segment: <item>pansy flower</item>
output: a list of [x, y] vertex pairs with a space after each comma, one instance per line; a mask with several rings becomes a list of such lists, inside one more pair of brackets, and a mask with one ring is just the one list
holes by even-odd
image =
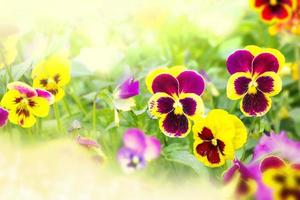
[[124, 111], [128, 111], [132, 110], [133, 107], [135, 107], [135, 101], [133, 97], [139, 95], [139, 81], [133, 79], [135, 78], [131, 77], [130, 77], [117, 87], [116, 91], [114, 93], [114, 102], [113, 102], [115, 110], [115, 120], [116, 124], [119, 124], [119, 119], [118, 110]]
[[241, 99], [240, 108], [244, 115], [249, 116], [261, 116], [267, 113], [271, 107], [272, 102], [270, 97], [277, 95], [282, 90], [282, 82], [280, 77], [277, 73], [284, 64], [284, 56], [278, 51], [274, 49], [263, 49], [256, 46], [249, 46], [244, 49], [236, 51], [227, 58], [227, 68], [231, 76], [227, 84], [227, 95], [229, 99], [236, 100]]
[[116, 91], [114, 93], [114, 104], [116, 109], [124, 111], [128, 111], [132, 109], [135, 105], [135, 100], [131, 97], [137, 96], [139, 93], [139, 81], [133, 79], [135, 78], [131, 77], [130, 77], [117, 87]]
[[278, 157], [274, 156], [271, 156], [266, 158], [261, 162], [260, 169], [261, 170], [263, 183], [271, 189], [272, 193], [273, 199], [278, 200], [287, 200], [291, 199], [298, 200], [300, 199], [300, 163], [288, 163]]
[[136, 128], [132, 128], [127, 130], [123, 137], [123, 141], [124, 145], [118, 152], [117, 158], [122, 168], [125, 172], [132, 172], [138, 169], [141, 169], [145, 167], [147, 163], [148, 162], [152, 160], [157, 158], [160, 154], [161, 150], [161, 145], [159, 141], [155, 137], [146, 135], [140, 130]]
[[291, 17], [286, 21], [282, 22], [278, 22], [269, 27], [269, 32], [272, 36], [273, 35], [277, 34], [279, 32], [283, 32], [284, 31], [292, 34], [299, 35], [300, 35], [300, 0], [298, 0], [297, 7], [293, 12]]
[[[248, 199], [253, 196], [256, 192], [258, 187], [256, 181], [255, 171], [253, 171], [250, 167], [246, 166], [238, 160], [234, 160], [233, 162], [233, 166], [224, 174], [224, 182], [227, 187], [224, 188], [233, 192], [229, 194], [230, 197], [231, 195], [232, 199]], [[232, 188], [228, 188], [228, 186], [230, 187]], [[233, 187], [233, 191], [232, 190]]]
[[247, 131], [242, 121], [235, 116], [230, 114], [223, 110], [219, 109], [214, 109], [216, 110], [211, 110], [205, 118], [199, 119], [195, 123], [193, 128], [194, 138], [194, 143], [193, 148], [194, 154], [198, 160], [208, 167], [218, 167], [224, 165], [226, 160], [234, 160], [234, 151], [242, 147], [245, 143], [247, 139]]
[[250, 0], [251, 4], [252, 7], [260, 12], [260, 15], [263, 21], [270, 22], [275, 22], [288, 20], [291, 16], [292, 11], [296, 8], [297, 0]]
[[153, 95], [149, 101], [148, 105], [150, 114], [153, 118], [159, 118], [159, 127], [164, 134], [170, 137], [176, 137], [181, 138], [186, 136], [191, 131], [191, 120], [192, 120], [202, 115], [204, 111], [204, 106], [200, 96], [203, 92], [205, 87], [205, 82], [201, 75], [195, 71], [186, 69], [182, 67], [176, 67], [170, 68], [162, 67], [150, 72], [146, 79], [146, 84], [148, 89]]
[[64, 97], [65, 93], [63, 89], [63, 87], [67, 85], [70, 81], [71, 76], [70, 75], [70, 63], [68, 59], [62, 56], [58, 55], [54, 55], [45, 60], [41, 61], [33, 70], [32, 73], [33, 83], [33, 87], [37, 88], [41, 88], [48, 91], [54, 95], [55, 99], [56, 102], [60, 100]]
[[9, 112], [5, 109], [1, 107], [0, 108], [0, 128], [5, 126], [7, 123]]
[[0, 105], [7, 110], [8, 110], [9, 114], [8, 118], [11, 123], [19, 125], [22, 127], [27, 128], [32, 127], [36, 121], [36, 117], [44, 117], [48, 116], [50, 104], [53, 102], [53, 98], [52, 94], [44, 90], [39, 89], [35, 89], [22, 82], [14, 82], [9, 84], [8, 85], [8, 92], [5, 93], [1, 101]]
[[[275, 157], [275, 159], [284, 160], [286, 166], [291, 166], [291, 163], [300, 163], [299, 153], [300, 151], [300, 142], [289, 139], [286, 135], [284, 131], [278, 134], [274, 133], [270, 133], [270, 136], [266, 135], [262, 136], [254, 150], [252, 161], [248, 164], [244, 164], [239, 161], [234, 161], [233, 165], [224, 175], [224, 181], [228, 184], [234, 180], [232, 176], [237, 174], [238, 177], [243, 179], [244, 181], [249, 179], [242, 178], [246, 171], [249, 177], [256, 182], [256, 189], [255, 194], [251, 193], [246, 193], [244, 194], [255, 196], [255, 199], [260, 200], [270, 200], [277, 199], [273, 197], [273, 192], [276, 190], [278, 195], [278, 190], [274, 188], [272, 187], [273, 185], [272, 181], [268, 175], [263, 179], [263, 174], [261, 170], [261, 166], [266, 164], [263, 164], [264, 160], [270, 157]], [[236, 193], [240, 190], [238, 184], [235, 184], [235, 196], [239, 197], [239, 193]], [[243, 169], [244, 170], [238, 170], [236, 169]], [[285, 199], [283, 198], [276, 198], [279, 199]], [[246, 191], [251, 191], [250, 189]]]

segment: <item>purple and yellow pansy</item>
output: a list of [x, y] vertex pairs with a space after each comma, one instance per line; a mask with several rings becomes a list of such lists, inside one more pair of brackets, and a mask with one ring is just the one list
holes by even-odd
[[161, 150], [161, 145], [158, 139], [152, 136], [147, 136], [144, 132], [136, 128], [132, 128], [127, 130], [123, 136], [123, 140], [124, 146], [119, 149], [117, 156], [117, 158], [124, 172], [132, 172], [139, 169], [143, 169], [147, 163], [159, 157]]
[[299, 200], [300, 198], [300, 163], [288, 163], [278, 157], [274, 156], [271, 156], [264, 159], [261, 163], [260, 168], [262, 175], [262, 180], [265, 185], [272, 190], [272, 195], [274, 200], [290, 200], [288, 199]]
[[53, 103], [53, 98], [52, 94], [44, 90], [40, 89], [35, 89], [24, 83], [20, 82], [14, 82], [9, 84], [8, 85], [8, 91], [4, 95], [2, 99], [0, 104], [3, 108], [9, 112], [8, 118], [11, 123], [19, 125], [22, 127], [27, 128], [32, 127], [36, 121], [36, 117], [46, 117], [49, 112], [50, 104]]
[[260, 16], [263, 21], [271, 23], [276, 22], [280, 22], [288, 20], [291, 16], [294, 9], [296, 8], [297, 4], [297, 0], [250, 0], [251, 7], [252, 7], [259, 12], [260, 12]]
[[[254, 149], [252, 161], [248, 164], [244, 164], [239, 161], [235, 160], [232, 167], [224, 174], [224, 180], [227, 185], [233, 186], [234, 199], [244, 199], [240, 197], [255, 197], [256, 200], [290, 199], [298, 199], [293, 197], [295, 194], [295, 187], [287, 184], [292, 183], [299, 178], [299, 174], [292, 169], [295, 163], [300, 163], [299, 153], [300, 145], [299, 141], [289, 139], [284, 131], [277, 134], [272, 132], [268, 135], [265, 135], [260, 138], [259, 142]], [[239, 183], [241, 178], [247, 185], [247, 187], [243, 187], [245, 192], [242, 196], [240, 192], [241, 186], [240, 184], [233, 184], [237, 181], [233, 178], [237, 175]], [[256, 183], [256, 187], [253, 187], [253, 179]], [[275, 170], [279, 174], [274, 174]], [[250, 184], [247, 183], [250, 179]], [[299, 184], [298, 186], [298, 192], [299, 190]]]
[[71, 65], [69, 61], [66, 57], [61, 55], [55, 54], [37, 64], [37, 66], [33, 69], [32, 73], [33, 83], [33, 87], [38, 88], [44, 89], [53, 94], [55, 98], [55, 102], [59, 101], [64, 97], [65, 93], [63, 89], [63, 87], [67, 85], [70, 81], [71, 77]]
[[227, 86], [227, 95], [229, 99], [234, 100], [242, 99], [240, 105], [241, 110], [245, 116], [261, 116], [267, 113], [271, 107], [272, 102], [270, 97], [277, 95], [282, 90], [282, 82], [280, 77], [277, 72], [284, 64], [285, 60], [283, 55], [278, 50], [267, 48], [260, 48], [256, 46], [248, 46], [244, 49], [236, 51], [229, 56], [227, 60], [227, 68], [231, 76], [228, 81]]
[[245, 144], [247, 139], [247, 130], [242, 121], [235, 116], [230, 114], [224, 110], [219, 109], [211, 110], [205, 118], [200, 118], [195, 121], [195, 125], [193, 126], [194, 140], [193, 150], [196, 158], [205, 165], [209, 167], [218, 167], [224, 165], [226, 160], [234, 160], [234, 152]]
[[[228, 195], [232, 198], [229, 199], [249, 199], [254, 196], [257, 190], [258, 186], [256, 180], [255, 170], [254, 172], [251, 168], [251, 167], [245, 165], [239, 161], [234, 159], [233, 164], [233, 165], [228, 171], [224, 173], [224, 182], [226, 186], [225, 189], [233, 191]], [[228, 186], [232, 188], [228, 189]]]
[[149, 73], [149, 74], [146, 78], [146, 85], [148, 89], [153, 95], [150, 99], [148, 104], [150, 115], [154, 118], [159, 118], [159, 126], [161, 130], [166, 136], [182, 138], [186, 136], [191, 131], [191, 121], [200, 116], [204, 113], [204, 106], [200, 96], [203, 92], [205, 88], [205, 83], [203, 77], [195, 71], [186, 69], [182, 67], [173, 67], [171, 68], [161, 67]]

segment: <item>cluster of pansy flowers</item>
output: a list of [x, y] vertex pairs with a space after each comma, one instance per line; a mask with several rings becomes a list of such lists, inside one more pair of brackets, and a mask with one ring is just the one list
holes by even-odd
[[286, 31], [293, 34], [300, 34], [300, 1], [298, 0], [250, 0], [251, 7], [258, 11], [260, 14], [261, 19], [265, 22], [270, 24], [271, 25], [269, 29], [270, 34], [274, 35], [275, 34], [282, 31]]
[[233, 165], [224, 175], [225, 187], [226, 191], [233, 191], [226, 195], [230, 198], [233, 199], [249, 199], [254, 198], [258, 200], [271, 200], [276, 199], [280, 200], [291, 199], [297, 200], [300, 199], [300, 161], [299, 156], [300, 142], [292, 140], [287, 137], [285, 132], [278, 133], [271, 133], [260, 138], [259, 144], [255, 147], [252, 160], [247, 165], [238, 160], [234, 160]]
[[64, 92], [62, 88], [64, 86], [70, 81], [70, 64], [67, 58], [58, 55], [54, 55], [45, 60], [42, 61], [32, 70], [33, 86], [27, 84], [19, 81], [10, 83], [7, 86], [8, 91], [3, 96], [0, 103], [0, 128], [6, 125], [7, 121], [25, 128], [31, 128], [36, 122], [36, 117], [42, 118], [47, 116], [50, 109], [50, 105], [62, 99]]

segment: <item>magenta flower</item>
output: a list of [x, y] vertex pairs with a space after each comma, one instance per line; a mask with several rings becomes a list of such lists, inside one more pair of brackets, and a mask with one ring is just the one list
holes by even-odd
[[1, 107], [0, 108], [0, 128], [5, 126], [7, 124], [9, 112], [5, 109]]
[[133, 97], [138, 95], [139, 93], [139, 82], [134, 80], [133, 78], [129, 78], [119, 86], [117, 88], [114, 94], [114, 105], [116, 112], [116, 114], [118, 114], [117, 110], [128, 111], [130, 111], [135, 105], [135, 101]]
[[139, 81], [135, 81], [132, 77], [128, 79], [121, 84], [118, 89], [118, 95], [120, 99], [127, 99], [131, 97], [136, 96], [139, 94]]
[[160, 155], [161, 150], [161, 146], [160, 142], [156, 138], [151, 136], [147, 136], [140, 130], [136, 128], [131, 128], [133, 129], [128, 129], [126, 133], [124, 134], [123, 139], [124, 145], [118, 152], [117, 158], [122, 168], [125, 172], [130, 172], [135, 171], [135, 170], [144, 168], [148, 162], [156, 158]]
[[262, 158], [267, 155], [275, 155], [293, 162], [300, 162], [300, 142], [298, 141], [293, 140], [289, 139], [284, 131], [282, 131], [278, 134], [277, 134], [273, 132], [270, 133], [270, 136], [264, 135], [261, 137], [259, 142], [256, 146], [253, 155], [253, 160], [257, 160]]
[[[300, 163], [299, 155], [300, 153], [300, 142], [289, 139], [283, 131], [279, 134], [271, 133], [269, 137], [266, 135], [262, 136], [259, 142], [254, 151], [252, 160], [249, 164], [245, 165], [235, 159], [234, 164], [224, 175], [225, 184], [233, 180], [235, 175], [239, 175], [239, 182], [243, 182], [243, 185], [238, 184], [236, 190], [236, 194], [238, 198], [241, 194], [250, 196], [254, 195], [256, 200], [272, 200], [274, 196], [274, 192], [270, 187], [264, 180], [263, 182], [263, 176], [261, 166], [263, 162], [267, 163], [265, 162], [272, 160], [276, 160], [269, 165], [271, 169], [274, 163], [275, 166], [278, 157], [286, 161], [286, 163]], [[268, 159], [271, 157], [276, 157], [276, 159]], [[244, 193], [240, 193], [241, 189]], [[255, 182], [254, 184], [253, 179]]]
[[227, 58], [227, 68], [231, 76], [227, 84], [227, 96], [232, 100], [236, 100], [241, 99], [240, 108], [245, 116], [261, 116], [265, 114], [270, 110], [272, 103], [271, 97], [276, 95], [282, 90], [282, 83], [281, 79], [277, 73], [284, 62], [284, 56], [278, 51], [274, 49], [262, 49], [258, 47], [249, 47], [243, 50], [237, 50]]
[[200, 97], [204, 91], [205, 87], [205, 82], [202, 76], [195, 71], [186, 69], [182, 67], [173, 67], [171, 68], [158, 68], [149, 73], [146, 79], [146, 84], [149, 90], [153, 95], [149, 101], [148, 106], [151, 117], [155, 118], [159, 118], [159, 126], [162, 132], [167, 136], [181, 138], [187, 136], [191, 129], [191, 121], [201, 116], [204, 112], [204, 106], [201, 97]]

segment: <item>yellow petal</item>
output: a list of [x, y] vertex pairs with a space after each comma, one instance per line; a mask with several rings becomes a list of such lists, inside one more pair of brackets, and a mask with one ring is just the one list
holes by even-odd
[[172, 98], [173, 99], [172, 97], [165, 93], [157, 93], [153, 95], [150, 99], [148, 103], [149, 112], [151, 116], [151, 117], [156, 118], [158, 118], [164, 115], [164, 114], [159, 112], [158, 109], [158, 101], [160, 98], [164, 98], [164, 97], [168, 98]]
[[264, 77], [271, 77], [273, 80], [273, 88], [272, 92], [268, 93], [267, 93], [263, 91], [261, 92], [263, 92], [268, 96], [274, 96], [278, 94], [279, 94], [282, 89], [282, 81], [280, 77], [277, 73], [273, 72], [266, 72], [262, 74], [257, 78]]
[[17, 104], [16, 105], [15, 100], [20, 97], [21, 97], [21, 95], [19, 91], [17, 90], [9, 90], [9, 91], [5, 93], [1, 101], [1, 106], [9, 110], [14, 110], [16, 108]]
[[236, 100], [240, 99], [245, 95], [243, 94], [241, 95], [237, 93], [235, 86], [235, 81], [239, 78], [243, 77], [251, 79], [251, 75], [252, 74], [243, 72], [240, 72], [236, 73], [230, 76], [230, 77], [227, 83], [227, 87], [226, 91], [227, 93], [227, 97], [232, 100]]
[[245, 126], [241, 120], [237, 117], [234, 115], [229, 115], [229, 116], [234, 124], [235, 128], [235, 135], [233, 141], [234, 149], [238, 149], [240, 148], [246, 143], [247, 139], [247, 130]]
[[50, 106], [48, 101], [47, 100], [47, 99], [40, 97], [34, 97], [30, 99], [36, 104], [32, 107], [31, 106], [31, 110], [33, 114], [34, 115], [38, 117], [46, 117], [49, 113]]
[[17, 114], [16, 110], [11, 110], [9, 114], [9, 121], [14, 124], [16, 124], [24, 128], [29, 128], [33, 126], [36, 122], [36, 119], [33, 114], [29, 112], [29, 116], [19, 115]]

